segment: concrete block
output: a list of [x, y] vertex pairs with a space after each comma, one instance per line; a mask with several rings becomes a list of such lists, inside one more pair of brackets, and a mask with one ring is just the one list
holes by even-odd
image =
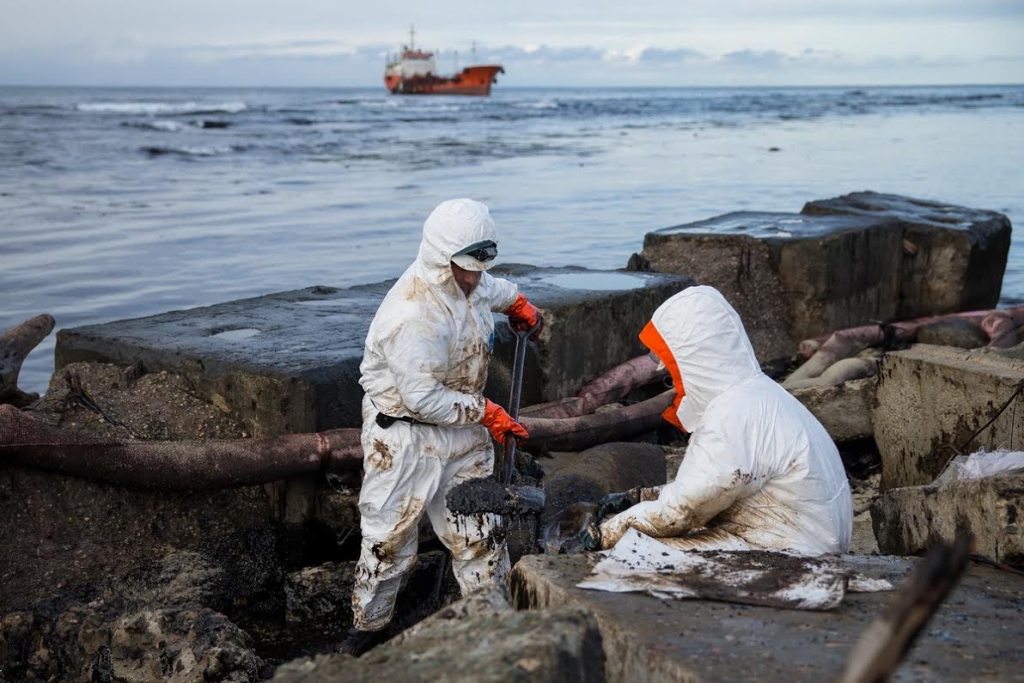
[[877, 382], [875, 376], [832, 385], [803, 387], [790, 390], [793, 395], [820, 421], [835, 442], [846, 442], [871, 437], [873, 433], [871, 414], [875, 401]]
[[[51, 595], [65, 589], [122, 577], [153, 562], [174, 549], [198, 548], [247, 530], [263, 529], [277, 519], [264, 488], [259, 486], [190, 493], [134, 490], [35, 470], [0, 467], [0, 548], [0, 611], [13, 605]], [[264, 550], [273, 559], [273, 535]]]
[[[984, 425], [1013, 394], [1017, 385], [1024, 377], [1024, 361], [984, 350], [971, 350], [918, 344], [907, 350], [886, 354], [880, 366], [875, 406], [871, 414], [875, 438], [882, 460], [881, 490], [930, 484], [971, 435]], [[965, 452], [1019, 448], [1024, 444], [1024, 409], [1016, 410], [1011, 406], [965, 447]]]
[[958, 533], [966, 531], [974, 536], [973, 550], [1007, 564], [1024, 567], [1024, 473], [956, 481], [940, 485], [916, 486], [892, 489], [881, 495], [870, 507], [873, 529], [882, 553], [906, 555], [920, 554], [937, 541], [951, 542]]
[[[185, 374], [200, 393], [219, 406], [235, 413], [255, 437], [359, 426], [361, 393], [358, 381], [365, 337], [376, 310], [393, 281], [344, 289], [317, 287], [134, 319], [59, 331], [55, 353], [57, 369], [81, 359], [122, 364], [141, 362], [149, 370], [168, 370]], [[545, 332], [528, 357], [523, 392], [523, 405], [569, 396], [604, 371], [644, 351], [636, 336], [660, 302], [692, 283], [684, 278], [665, 274], [506, 265], [495, 269], [497, 275], [511, 279], [547, 314]], [[494, 400], [507, 404], [514, 337], [499, 314], [487, 394]]]
[[785, 213], [734, 212], [703, 221], [658, 230], [646, 235], [642, 254], [656, 271], [682, 274], [719, 289], [739, 313], [760, 361], [793, 355], [796, 343], [804, 339], [872, 320], [892, 318], [896, 312], [902, 231], [896, 219], [853, 216], [819, 216]]
[[272, 680], [276, 683], [309, 683], [345, 680], [353, 683], [385, 681], [503, 683], [509, 681], [531, 681], [541, 683], [603, 683], [603, 655], [600, 636], [593, 617], [578, 609], [555, 609], [548, 611], [512, 612], [441, 621], [407, 639], [398, 647], [378, 647], [357, 659], [335, 655], [293, 661], [279, 667]]
[[[571, 606], [593, 614], [600, 629], [605, 653], [605, 672], [608, 682], [653, 683], [685, 681], [754, 681], [786, 683], [839, 680], [852, 647], [865, 628], [895, 598], [893, 593], [847, 593], [839, 607], [823, 613], [695, 600], [660, 600], [643, 594], [611, 593], [580, 589], [575, 586], [589, 574], [592, 558], [586, 555], [530, 556], [517, 563], [512, 575], [513, 599], [519, 608], [542, 609]], [[1019, 651], [1024, 638], [1024, 620], [1020, 619], [1020, 578], [986, 567], [972, 566], [943, 606], [921, 632], [907, 661], [897, 670], [894, 680], [911, 680], [922, 672], [916, 668], [925, 665], [928, 680], [1012, 680], [1020, 675], [1020, 658], [1006, 653]], [[885, 557], [847, 556], [842, 559], [858, 574], [899, 583], [912, 567], [911, 561]]]
[[991, 211], [974, 209], [932, 201], [874, 192], [857, 192], [834, 198], [807, 202], [801, 213], [813, 215], [844, 215], [897, 220], [902, 228], [903, 247], [901, 251], [898, 304], [895, 314], [897, 319], [906, 319], [941, 313], [992, 308], [998, 303], [1010, 244], [1011, 224], [1007, 216]]

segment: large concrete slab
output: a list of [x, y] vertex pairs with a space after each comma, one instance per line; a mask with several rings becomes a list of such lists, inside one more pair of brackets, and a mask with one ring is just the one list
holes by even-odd
[[[585, 609], [596, 617], [604, 646], [608, 682], [748, 681], [781, 682], [838, 680], [854, 643], [875, 616], [895, 597], [893, 593], [847, 594], [839, 608], [829, 612], [812, 612], [694, 600], [664, 601], [646, 595], [589, 591], [574, 586], [588, 574], [591, 560], [586, 556], [532, 556], [519, 561], [513, 573], [513, 595], [520, 607], [539, 608], [567, 606]], [[1024, 578], [973, 565], [925, 629], [891, 681], [1024, 680], [1024, 618]], [[851, 556], [859, 573], [898, 581], [910, 569], [911, 562], [894, 558]]]
[[999, 213], [896, 195], [871, 192], [857, 192], [834, 198], [807, 202], [801, 213], [816, 215], [845, 215], [897, 219], [902, 229], [904, 245], [900, 268], [900, 286], [896, 318], [905, 319], [940, 313], [991, 308], [998, 302], [1010, 244], [1011, 224], [1007, 217]]
[[[361, 393], [358, 380], [365, 336], [377, 308], [393, 281], [342, 289], [321, 286], [148, 317], [59, 331], [55, 353], [57, 369], [73, 361], [90, 360], [123, 364], [141, 362], [149, 369], [183, 372], [205, 397], [235, 412], [255, 437], [359, 426]], [[666, 274], [505, 265], [492, 272], [517, 282], [530, 299], [547, 311], [545, 332], [528, 357], [523, 395], [524, 405], [568, 396], [607, 369], [644, 351], [636, 336], [660, 302], [692, 283], [686, 279]], [[514, 337], [502, 321], [497, 330], [488, 393], [495, 400], [506, 404]]]
[[[971, 436], [995, 415], [997, 411], [1014, 393], [1024, 374], [1024, 360], [988, 351], [918, 344], [907, 350], [886, 354], [881, 364], [872, 421], [875, 439], [882, 459], [881, 489], [930, 484]], [[967, 453], [980, 449], [1021, 448], [1024, 444], [1024, 410], [1014, 410], [1012, 405], [965, 447]]]
[[656, 271], [682, 274], [719, 289], [740, 314], [760, 361], [791, 356], [799, 340], [877, 319], [890, 319], [895, 315], [899, 289], [899, 275], [902, 229], [896, 219], [853, 216], [818, 216], [789, 213], [734, 212], [706, 220], [662, 229], [646, 234], [642, 254]]
[[887, 491], [871, 505], [872, 524], [881, 552], [900, 555], [920, 554], [937, 541], [951, 542], [959, 532], [970, 532], [974, 538], [973, 550], [1005, 563], [1024, 567], [1024, 473], [950, 482], [939, 485], [904, 487]]

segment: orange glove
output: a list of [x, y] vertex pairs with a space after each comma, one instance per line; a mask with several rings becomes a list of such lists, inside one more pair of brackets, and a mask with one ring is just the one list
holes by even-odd
[[530, 338], [536, 339], [543, 327], [543, 320], [540, 309], [530, 303], [522, 293], [519, 293], [516, 300], [505, 312], [513, 329], [520, 331], [529, 330], [536, 326], [540, 326]]
[[524, 439], [530, 438], [527, 430], [517, 422], [501, 407], [488, 399], [486, 401], [484, 416], [481, 422], [490, 432], [493, 438], [505, 446], [506, 437], [510, 433], [519, 438]]

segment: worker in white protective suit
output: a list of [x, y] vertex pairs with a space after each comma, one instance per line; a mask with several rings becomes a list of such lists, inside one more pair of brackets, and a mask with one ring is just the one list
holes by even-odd
[[676, 294], [659, 307], [639, 337], [669, 370], [675, 389], [675, 400], [663, 417], [690, 434], [687, 449], [675, 480], [610, 519], [600, 524], [600, 546], [611, 549], [630, 527], [677, 548], [700, 550], [786, 550], [809, 555], [846, 552], [851, 539], [853, 511], [849, 485], [838, 451], [825, 429], [801, 403], [762, 372], [738, 315], [717, 289], [696, 285]]
[[386, 295], [369, 328], [361, 367], [364, 473], [359, 502], [362, 542], [352, 596], [353, 626], [341, 649], [357, 656], [385, 639], [401, 581], [416, 560], [419, 522], [426, 514], [438, 538], [452, 554], [454, 573], [463, 594], [489, 582], [508, 580], [509, 558], [505, 542], [494, 537], [497, 515], [457, 515], [446, 509], [446, 493], [458, 483], [491, 475], [494, 462], [493, 437], [502, 443], [509, 433], [523, 439], [529, 435], [507, 412], [483, 396], [494, 330], [492, 311], [505, 312], [516, 329], [540, 329], [541, 312], [526, 300], [513, 283], [487, 274], [497, 253], [497, 229], [486, 206], [467, 198], [440, 203], [425, 221], [418, 257]]

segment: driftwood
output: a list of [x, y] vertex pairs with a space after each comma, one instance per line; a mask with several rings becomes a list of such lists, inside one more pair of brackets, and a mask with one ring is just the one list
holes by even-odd
[[972, 538], [966, 534], [957, 537], [951, 545], [940, 543], [932, 547], [897, 591], [897, 598], [869, 625], [851, 651], [841, 683], [878, 683], [888, 680], [917, 636], [950, 592], [967, 566]]
[[47, 314], [42, 314], [25, 321], [0, 335], [0, 404], [12, 404], [20, 407], [28, 404], [38, 398], [38, 394], [24, 392], [17, 388], [18, 377], [25, 358], [54, 329], [55, 319]]
[[965, 320], [978, 324], [989, 340], [987, 344], [988, 348], [1006, 348], [1017, 344], [1017, 329], [1024, 321], [1024, 305], [1012, 308], [965, 312], [926, 317], [882, 325], [869, 325], [837, 331], [827, 336], [805, 341], [800, 344], [800, 354], [809, 359], [795, 371], [783, 382], [783, 386], [790, 387], [801, 381], [818, 377], [837, 361], [853, 356], [869, 347], [889, 342], [912, 342], [920, 328], [934, 323], [952, 320]]

